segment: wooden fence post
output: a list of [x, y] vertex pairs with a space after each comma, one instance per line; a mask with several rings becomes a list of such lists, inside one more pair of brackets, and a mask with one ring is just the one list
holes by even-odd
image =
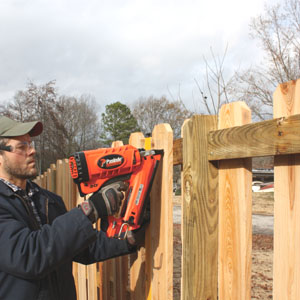
[[[299, 186], [300, 178], [300, 153], [295, 155], [275, 156], [274, 163], [274, 255], [273, 278], [273, 300], [296, 300], [300, 299], [300, 190]], [[274, 93], [274, 118], [278, 118], [300, 113], [300, 79], [279, 85]], [[278, 135], [282, 134], [279, 130]]]
[[[252, 162], [251, 158], [220, 161], [219, 166], [219, 270], [218, 274], [219, 282], [219, 300], [251, 300], [251, 264], [252, 242]], [[219, 129], [242, 125], [251, 122], [251, 112], [245, 103], [241, 102], [236, 102], [222, 106], [219, 115]]]
[[151, 192], [151, 220], [146, 233], [146, 259], [145, 263], [146, 279], [146, 295], [148, 300], [156, 299], [173, 300], [173, 195], [172, 190], [173, 182], [173, 133], [169, 124], [160, 124], [155, 126], [152, 135], [152, 139], [153, 149], [164, 149], [164, 156], [158, 168]]
[[217, 126], [217, 120], [216, 116], [193, 116], [191, 120], [186, 121], [182, 127], [183, 147], [182, 204], [182, 279], [181, 300], [195, 299], [204, 300], [208, 299], [213, 300], [217, 300], [217, 267], [218, 223], [218, 170], [213, 164], [208, 162], [207, 143], [207, 135], [210, 130], [215, 130]]

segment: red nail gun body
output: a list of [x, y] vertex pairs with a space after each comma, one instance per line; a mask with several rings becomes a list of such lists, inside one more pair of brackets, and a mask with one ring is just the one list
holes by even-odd
[[71, 175], [78, 187], [81, 196], [98, 191], [102, 187], [116, 181], [123, 181], [129, 184], [121, 210], [118, 216], [108, 216], [108, 227], [106, 233], [108, 237], [124, 238], [128, 230], [134, 230], [140, 227], [148, 200], [154, 176], [160, 160], [163, 154], [163, 150], [152, 150], [146, 151], [143, 149], [138, 149], [130, 145], [113, 148], [101, 148], [93, 150], [89, 150], [76, 153], [69, 158], [69, 163]]

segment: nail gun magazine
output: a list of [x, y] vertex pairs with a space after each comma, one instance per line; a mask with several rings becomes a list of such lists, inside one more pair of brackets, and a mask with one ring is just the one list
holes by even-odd
[[128, 231], [138, 229], [146, 216], [150, 214], [149, 208], [150, 206], [149, 200], [152, 184], [160, 161], [163, 155], [163, 150], [150, 150], [138, 149], [130, 145], [120, 146], [122, 147], [110, 148], [101, 148], [93, 150], [88, 150], [74, 153], [69, 159], [69, 165], [72, 178], [77, 185], [81, 196], [96, 192], [101, 188], [111, 183], [118, 181], [123, 181], [128, 184], [128, 188], [119, 211], [117, 214], [108, 217], [108, 224], [106, 232], [107, 236], [121, 239], [126, 237]]

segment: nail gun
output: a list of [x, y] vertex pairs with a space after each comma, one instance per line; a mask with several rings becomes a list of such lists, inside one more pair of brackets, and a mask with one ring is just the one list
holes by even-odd
[[107, 236], [122, 239], [126, 237], [128, 231], [138, 229], [143, 221], [146, 213], [147, 205], [149, 211], [149, 200], [150, 192], [156, 171], [160, 160], [163, 155], [163, 150], [150, 150], [138, 149], [130, 145], [126, 145], [121, 147], [111, 148], [101, 148], [93, 150], [89, 150], [75, 153], [69, 159], [69, 165], [72, 178], [77, 185], [81, 196], [83, 196], [97, 191], [101, 188], [111, 183], [118, 181], [123, 181], [128, 184], [128, 188], [122, 203], [120, 210], [116, 215], [108, 217], [108, 222], [106, 232]]

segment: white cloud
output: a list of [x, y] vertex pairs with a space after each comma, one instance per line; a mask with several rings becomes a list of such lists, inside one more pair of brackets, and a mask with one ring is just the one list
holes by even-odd
[[112, 1], [48, 0], [1, 0], [0, 5], [0, 102], [12, 96], [14, 92], [25, 87], [28, 78], [40, 84], [56, 78], [60, 92], [68, 95], [93, 94], [103, 106], [113, 101], [131, 102], [139, 97], [168, 95], [168, 89], [176, 95], [180, 85], [181, 95], [189, 103], [195, 90], [194, 78], [201, 75], [203, 64], [203, 55], [209, 57], [210, 46], [221, 55], [229, 42], [229, 59], [231, 66], [249, 63], [255, 58], [248, 37], [248, 26], [250, 18], [262, 12], [263, 4], [262, 0], [230, 0], [226, 1], [216, 0], [207, 1], [183, 0], [148, 1], [134, 0], [125, 1], [117, 0]]

